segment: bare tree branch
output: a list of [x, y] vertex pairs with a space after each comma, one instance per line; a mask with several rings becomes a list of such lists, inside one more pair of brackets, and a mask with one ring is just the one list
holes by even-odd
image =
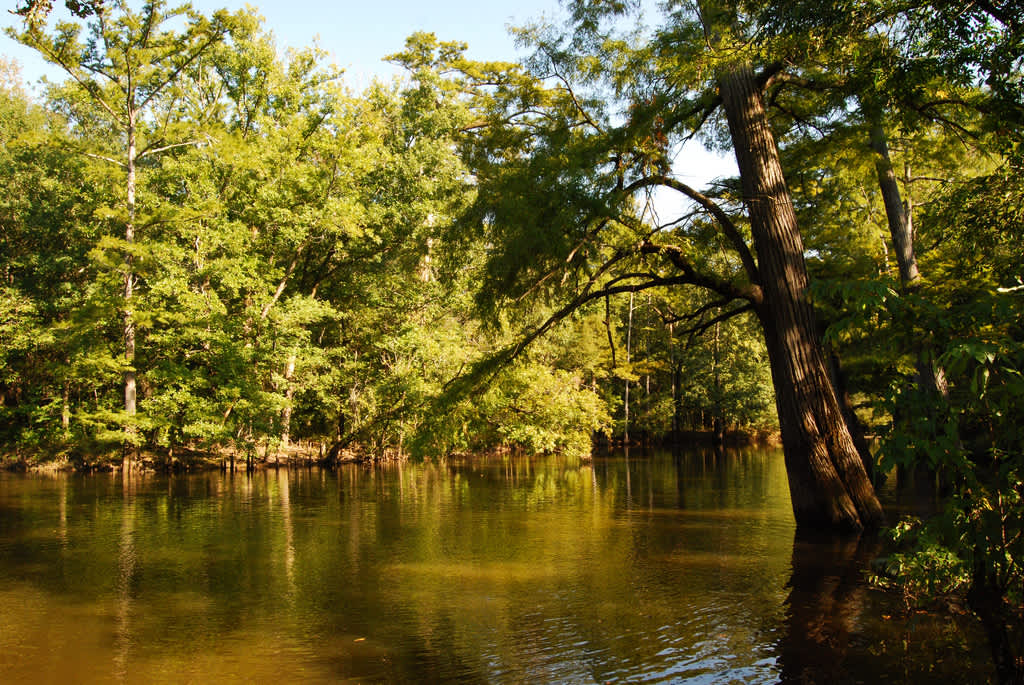
[[794, 110], [781, 104], [778, 99], [779, 90], [772, 94], [767, 103], [769, 106], [773, 107], [792, 119], [799, 126], [815, 131], [821, 138], [825, 138], [828, 134], [823, 129], [811, 121], [799, 114]]
[[150, 154], [155, 154], [179, 147], [194, 146], [201, 146], [206, 141], [198, 140], [194, 140], [192, 141], [188, 141], [156, 147], [148, 147], [136, 155], [136, 160], [141, 159]]
[[685, 321], [691, 321], [695, 319], [702, 318], [704, 314], [713, 309], [724, 307], [734, 301], [732, 298], [723, 297], [723, 298], [711, 301], [692, 311], [686, 314], [678, 315], [673, 314], [671, 311], [666, 314], [660, 315], [664, 324], [673, 324]]
[[677, 276], [673, 277], [656, 277], [643, 283], [623, 284], [603, 288], [595, 291], [583, 291], [513, 346], [501, 362], [500, 366], [504, 366], [518, 357], [530, 344], [583, 305], [592, 300], [616, 294], [631, 292], [640, 292], [653, 288], [677, 285], [693, 284], [686, 276]]
[[557, 68], [555, 59], [542, 45], [540, 49], [547, 55], [553, 75], [563, 84], [563, 87], [571, 99], [575, 109], [586, 122], [599, 133], [603, 133], [603, 129], [595, 122], [579, 101], [572, 87], [567, 78], [562, 75]]
[[65, 71], [77, 84], [111, 116], [115, 123], [121, 123], [122, 121], [113, 108], [105, 99], [100, 96], [98, 86], [76, 71], [70, 63], [65, 60], [64, 48], [67, 45], [61, 45], [62, 49], [58, 52], [53, 51], [50, 45], [37, 41], [33, 41], [28, 44], [40, 51], [47, 60], [55, 64]]
[[77, 151], [84, 156], [113, 164], [125, 170], [126, 166], [125, 163], [112, 158], [84, 151]]
[[606, 294], [604, 298], [605, 302], [605, 316], [604, 323], [609, 344], [611, 355], [612, 369], [616, 368], [616, 350], [612, 333], [611, 325], [610, 302], [610, 296]]
[[210, 35], [208, 40], [197, 48], [195, 51], [173, 69], [169, 75], [150, 90], [149, 94], [136, 105], [136, 109], [142, 110], [148, 103], [151, 99], [157, 95], [170, 83], [174, 81], [183, 70], [202, 55], [209, 48], [222, 38], [226, 32], [226, 28], [222, 28]]
[[765, 78], [763, 84], [760, 84], [762, 89], [766, 90], [777, 84], [783, 84], [795, 86], [806, 90], [810, 90], [820, 92], [829, 90], [836, 86], [833, 84], [827, 84], [780, 70]]
[[679, 112], [666, 120], [666, 129], [674, 128], [678, 124], [695, 115], [699, 114], [699, 120], [692, 128], [691, 132], [682, 138], [682, 142], [688, 141], [694, 138], [711, 116], [722, 103], [721, 97], [716, 95], [707, 102]]
[[679, 332], [680, 336], [684, 335], [688, 337], [688, 345], [692, 343], [693, 339], [698, 337], [715, 325], [729, 320], [752, 311], [754, 311], [754, 305], [749, 303], [725, 312], [709, 320], [702, 322]]
[[296, 253], [279, 283], [271, 300], [266, 303], [261, 312], [260, 319], [266, 319], [272, 307], [280, 298], [286, 286], [288, 279], [294, 271], [298, 263], [302, 251], [301, 248]]

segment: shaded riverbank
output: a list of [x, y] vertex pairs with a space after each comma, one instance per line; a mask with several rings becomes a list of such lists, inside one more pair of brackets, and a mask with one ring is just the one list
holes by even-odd
[[[269, 468], [304, 468], [315, 467], [332, 468], [342, 464], [355, 463], [359, 464], [405, 461], [410, 459], [408, 452], [392, 449], [376, 451], [354, 446], [342, 449], [325, 443], [310, 441], [294, 443], [285, 448], [266, 445], [248, 452], [228, 449], [208, 450], [180, 447], [174, 450], [159, 452], [143, 449], [132, 459], [133, 470], [155, 473], [197, 472], [210, 470], [233, 471]], [[56, 453], [0, 450], [0, 469], [17, 472], [113, 472], [122, 469], [123, 459], [121, 453], [89, 454], [74, 450]], [[600, 434], [594, 437], [592, 456], [602, 458], [629, 448], [636, 454], [645, 455], [651, 452], [685, 451], [695, 448], [714, 448], [719, 440], [712, 431], [686, 431], [677, 435], [652, 438], [642, 434], [635, 434], [628, 445]], [[764, 430], [752, 432], [733, 429], [723, 433], [721, 446], [733, 449], [773, 448], [781, 445], [777, 431]], [[449, 454], [443, 460], [474, 461], [525, 455], [521, 449], [492, 449], [489, 453]]]

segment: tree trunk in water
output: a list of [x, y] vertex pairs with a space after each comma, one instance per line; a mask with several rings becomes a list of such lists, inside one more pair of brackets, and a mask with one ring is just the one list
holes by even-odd
[[758, 276], [764, 297], [756, 310], [766, 338], [794, 513], [798, 526], [848, 530], [880, 526], [883, 516], [881, 507], [852, 440], [830, 380], [807, 291], [808, 282], [802, 242], [789, 192], [784, 180], [777, 149], [750, 66], [744, 62], [724, 66], [717, 78], [735, 152], [759, 264]]
[[[722, 403], [723, 389], [721, 380], [720, 365], [720, 322], [716, 322], [714, 328], [712, 370], [714, 396], [712, 426], [712, 442], [715, 446], [724, 444], [725, 421], [724, 420]], [[717, 313], [721, 313], [720, 307]]]
[[678, 445], [680, 442], [680, 437], [682, 429], [682, 404], [680, 396], [681, 375], [681, 371], [676, 361], [675, 348], [674, 327], [672, 323], [668, 324], [670, 344], [670, 367], [672, 370], [672, 405], [673, 409], [672, 428], [672, 436], [673, 444]]
[[[631, 343], [634, 305], [634, 293], [630, 292], [627, 332], [626, 349], [626, 358], [627, 372], [631, 373], [630, 365], [631, 361]], [[629, 445], [630, 397], [630, 381], [627, 377], [625, 381], [624, 400], [624, 445]]]

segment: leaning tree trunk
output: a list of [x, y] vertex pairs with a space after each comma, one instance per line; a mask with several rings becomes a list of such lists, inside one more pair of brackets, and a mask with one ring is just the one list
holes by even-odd
[[808, 294], [808, 277], [804, 260], [802, 240], [761, 95], [749, 64], [737, 63], [724, 67], [718, 75], [718, 84], [733, 143], [759, 265], [758, 275], [764, 298], [756, 310], [764, 331], [774, 386], [793, 509], [798, 526], [850, 530], [879, 526], [883, 519], [882, 509], [847, 428], [828, 373]]
[[[871, 125], [870, 140], [874, 156], [880, 191], [882, 196], [899, 270], [901, 289], [907, 293], [920, 285], [921, 277], [914, 250], [912, 217], [910, 209], [909, 192], [907, 205], [903, 202], [890, 157], [885, 130], [877, 120], [879, 115], [875, 114], [876, 121]], [[948, 391], [944, 370], [933, 362], [931, 345], [925, 344], [920, 348], [916, 364], [921, 389], [934, 396], [948, 397]]]
[[870, 141], [873, 152], [880, 192], [882, 196], [889, 228], [898, 264], [901, 284], [904, 289], [911, 288], [921, 278], [913, 245], [911, 218], [903, 204], [899, 188], [890, 158], [885, 131], [880, 123], [872, 123], [870, 134]]

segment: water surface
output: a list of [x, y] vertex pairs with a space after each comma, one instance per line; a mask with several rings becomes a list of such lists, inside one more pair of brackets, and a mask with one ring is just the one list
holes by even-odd
[[618, 456], [580, 465], [557, 457], [503, 457], [479, 462], [343, 467], [337, 471], [283, 470], [243, 474], [143, 475], [123, 482], [119, 475], [0, 475], [0, 682], [64, 683], [301, 682], [631, 682], [910, 682], [944, 677], [982, 681], [990, 676], [983, 647], [969, 625], [922, 615], [905, 620], [896, 603], [866, 587], [861, 573], [877, 547], [869, 541], [796, 540], [782, 456], [777, 450], [707, 452]]

